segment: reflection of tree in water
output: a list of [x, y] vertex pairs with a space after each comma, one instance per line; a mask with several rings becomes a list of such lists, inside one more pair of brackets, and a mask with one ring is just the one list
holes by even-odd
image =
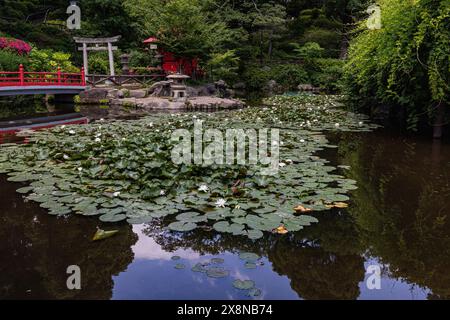
[[[279, 239], [269, 251], [269, 259], [273, 264], [274, 270], [281, 274], [285, 274], [290, 278], [292, 287], [303, 299], [355, 299], [360, 295], [359, 284], [364, 278], [364, 260], [359, 253], [361, 249], [358, 235], [350, 218], [346, 215], [336, 213], [326, 213], [319, 217], [319, 224], [306, 228], [303, 233], [298, 233], [293, 237]], [[316, 239], [307, 241], [304, 239]]]
[[[119, 227], [110, 225], [107, 228], [117, 228], [121, 231], [115, 236], [104, 241], [91, 242], [91, 239], [96, 229], [97, 221], [93, 219], [74, 217], [66, 219], [46, 215], [44, 210], [31, 203], [25, 203], [19, 195], [14, 191], [17, 186], [5, 181], [3, 176], [0, 181], [3, 199], [8, 201], [1, 204], [0, 227], [0, 255], [2, 259], [0, 266], [0, 299], [23, 298], [74, 299], [107, 299], [111, 297], [113, 285], [112, 276], [124, 270], [133, 259], [131, 247], [138, 239], [129, 225]], [[66, 270], [69, 265], [78, 265], [81, 269], [81, 290], [68, 290], [66, 286], [67, 277]]]
[[255, 242], [243, 237], [238, 237], [227, 234], [218, 234], [212, 231], [198, 230], [185, 234], [181, 237], [177, 237], [170, 233], [160, 232], [164, 224], [148, 226], [144, 233], [153, 238], [164, 250], [171, 251], [181, 248], [194, 250], [202, 254], [217, 254], [224, 251], [248, 251], [267, 256], [276, 272], [282, 275], [286, 275], [291, 281], [291, 287], [302, 297], [308, 299], [356, 299], [359, 295], [358, 283], [364, 279], [364, 270], [363, 259], [359, 253], [360, 249], [357, 234], [353, 227], [354, 223], [345, 215], [328, 213], [320, 218], [320, 223], [307, 228], [302, 232], [285, 236], [269, 235]]
[[352, 137], [339, 144], [340, 157], [345, 164], [351, 165], [350, 175], [358, 182], [360, 188], [353, 193], [354, 204], [349, 210], [361, 230], [362, 240], [374, 256], [379, 256], [382, 262], [389, 264], [392, 276], [404, 278], [421, 286], [430, 288], [434, 294], [430, 298], [450, 298], [450, 215], [450, 166], [444, 161], [450, 158], [450, 146], [442, 144], [440, 159], [432, 156], [432, 147], [430, 142], [411, 142], [407, 139], [368, 135], [358, 141]]

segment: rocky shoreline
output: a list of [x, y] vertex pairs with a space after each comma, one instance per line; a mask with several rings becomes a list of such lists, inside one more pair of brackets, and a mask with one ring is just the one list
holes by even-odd
[[223, 98], [211, 95], [199, 96], [191, 96], [184, 101], [174, 101], [169, 97], [165, 97], [150, 95], [147, 89], [124, 89], [108, 88], [92, 88], [81, 93], [74, 101], [79, 105], [103, 105], [106, 109], [110, 108], [117, 111], [121, 110], [126, 113], [131, 113], [135, 114], [144, 113], [148, 111], [179, 111], [188, 110], [203, 111], [229, 109], [235, 109], [244, 107], [245, 105], [241, 100], [233, 98]]

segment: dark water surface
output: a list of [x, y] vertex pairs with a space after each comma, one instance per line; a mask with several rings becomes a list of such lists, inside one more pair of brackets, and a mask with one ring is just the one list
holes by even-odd
[[[254, 242], [243, 238], [217, 234], [211, 231], [197, 230], [182, 237], [175, 237], [161, 231], [162, 225], [103, 224], [96, 218], [77, 217], [59, 218], [49, 215], [35, 203], [26, 203], [15, 190], [22, 184], [7, 182], [5, 175], [0, 175], [0, 298], [88, 299], [416, 299], [450, 298], [450, 145], [416, 137], [406, 137], [381, 130], [364, 134], [349, 134], [329, 137], [339, 147], [320, 154], [335, 164], [349, 165], [351, 169], [341, 169], [347, 177], [357, 180], [359, 189], [352, 192], [350, 208], [316, 214], [320, 222], [300, 232], [283, 236], [269, 235]], [[231, 272], [227, 278], [209, 278], [205, 274], [191, 271], [191, 266], [218, 257], [225, 259], [223, 266]], [[262, 293], [258, 298], [246, 297], [246, 292], [233, 288], [232, 281], [237, 278], [253, 280]], [[368, 290], [366, 268], [370, 265], [380, 265], [382, 272], [381, 289]], [[69, 265], [78, 265], [81, 269], [81, 290], [69, 290], [66, 285], [67, 275], [66, 270]], [[238, 257], [239, 251], [255, 252], [261, 256], [263, 264], [254, 269], [245, 269], [243, 260]], [[107, 229], [120, 229], [118, 234], [102, 241], [90, 241], [98, 226]], [[182, 263], [187, 267], [181, 270], [174, 268], [177, 263]], [[170, 259], [175, 255], [182, 257], [177, 261]]]

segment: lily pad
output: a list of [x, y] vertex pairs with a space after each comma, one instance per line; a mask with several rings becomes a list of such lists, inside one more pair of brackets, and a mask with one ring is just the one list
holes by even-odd
[[246, 260], [248, 262], [253, 262], [259, 259], [260, 258], [257, 254], [249, 252], [242, 252], [239, 254], [239, 258], [242, 260]]
[[243, 280], [237, 279], [233, 281], [233, 287], [240, 290], [248, 290], [254, 288], [255, 284], [255, 282], [251, 280]]
[[197, 228], [197, 224], [191, 222], [187, 222], [179, 221], [178, 222], [174, 222], [168, 225], [168, 227], [170, 230], [182, 232], [186, 232], [191, 231]]
[[229, 271], [225, 269], [222, 267], [209, 267], [206, 273], [208, 277], [215, 278], [223, 278], [229, 276]]

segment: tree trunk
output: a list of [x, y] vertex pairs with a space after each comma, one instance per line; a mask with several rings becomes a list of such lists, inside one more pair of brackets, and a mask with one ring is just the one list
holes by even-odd
[[[348, 54], [349, 40], [346, 34], [344, 34], [341, 40], [340, 51], [340, 56], [339, 58], [343, 60], [347, 59]], [[344, 27], [344, 31], [345, 33], [345, 29]]]

